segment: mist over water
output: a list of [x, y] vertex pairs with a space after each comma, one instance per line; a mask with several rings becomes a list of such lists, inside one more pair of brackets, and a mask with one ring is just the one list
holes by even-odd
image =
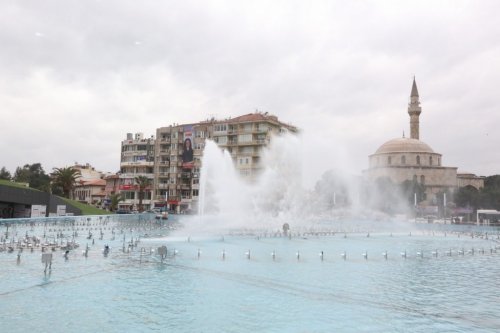
[[367, 208], [364, 203], [371, 200], [361, 188], [362, 181], [360, 176], [355, 176], [331, 165], [332, 169], [317, 175], [306, 174], [316, 178], [316, 185], [312, 188], [306, 188], [303, 183], [304, 173], [311, 172], [307, 167], [307, 163], [323, 163], [321, 156], [314, 160], [305, 160], [302, 148], [304, 144], [302, 137], [297, 135], [284, 135], [273, 138], [272, 143], [262, 151], [260, 164], [261, 168], [253, 183], [241, 176], [235, 166], [229, 153], [219, 148], [215, 142], [207, 140], [205, 146], [201, 172], [200, 183], [198, 215], [182, 217], [185, 233], [192, 234], [219, 234], [232, 231], [257, 230], [268, 232], [280, 231], [284, 223], [288, 223], [293, 230], [306, 230], [313, 227], [348, 230], [359, 228], [361, 222], [366, 229], [374, 229], [376, 221], [388, 219], [387, 215]]

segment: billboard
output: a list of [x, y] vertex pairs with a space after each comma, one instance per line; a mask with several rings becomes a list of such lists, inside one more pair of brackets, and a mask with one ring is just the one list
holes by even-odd
[[193, 126], [191, 125], [187, 125], [185, 126], [184, 127], [183, 148], [182, 159], [182, 168], [187, 169], [192, 169], [194, 165], [193, 154]]

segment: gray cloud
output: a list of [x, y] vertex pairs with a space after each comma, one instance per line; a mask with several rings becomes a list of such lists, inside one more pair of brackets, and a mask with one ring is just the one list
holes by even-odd
[[0, 164], [11, 170], [25, 163], [41, 162], [47, 170], [76, 162], [88, 162], [105, 171], [116, 171], [119, 167], [119, 144], [127, 131], [153, 134], [156, 128], [167, 124], [197, 121], [211, 116], [226, 117], [252, 112], [256, 108], [271, 112], [303, 129], [307, 157], [310, 152], [335, 151], [316, 165], [317, 173], [341, 163], [351, 170], [366, 169], [368, 156], [384, 142], [409, 130], [406, 108], [413, 73], [417, 76], [423, 111], [421, 118], [422, 139], [443, 155], [446, 164], [484, 175], [499, 173], [500, 157], [493, 149], [500, 144], [499, 114], [496, 104], [500, 65], [500, 30], [495, 23], [499, 5], [494, 1], [468, 1], [368, 2], [230, 1], [137, 2], [131, 1], [5, 1], [0, 4], [0, 112], [4, 139], [0, 143], [3, 158]]

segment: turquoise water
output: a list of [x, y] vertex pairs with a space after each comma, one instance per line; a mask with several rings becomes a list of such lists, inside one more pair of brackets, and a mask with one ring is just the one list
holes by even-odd
[[[103, 230], [103, 239], [94, 239], [86, 258], [82, 253], [88, 240], [86, 225], [79, 232], [80, 248], [72, 251], [66, 261], [61, 250], [56, 249], [51, 270], [45, 274], [40, 249], [22, 251], [20, 263], [16, 262], [18, 250], [0, 252], [0, 332], [48, 331], [55, 332], [143, 332], [148, 331], [171, 332], [495, 332], [500, 330], [500, 287], [497, 280], [500, 275], [500, 251], [495, 229], [483, 229], [472, 239], [470, 227], [466, 233], [456, 233], [452, 226], [442, 226], [433, 230], [424, 225], [410, 235], [406, 232], [355, 233], [320, 236], [269, 237], [245, 236], [183, 237], [170, 237], [170, 228], [150, 222], [135, 225], [130, 221], [113, 221], [103, 228], [114, 228], [115, 240], [110, 229]], [[160, 257], [150, 251], [163, 245], [169, 249], [163, 264]], [[58, 225], [50, 229], [69, 234], [75, 230]], [[111, 253], [105, 258], [102, 253], [103, 244], [111, 244]], [[128, 251], [130, 242], [140, 237], [137, 246]], [[98, 237], [102, 225], [96, 223], [93, 234]], [[38, 233], [47, 227], [36, 226], [31, 233]], [[26, 232], [20, 225], [17, 229], [18, 237]], [[406, 259], [400, 255], [406, 250]], [[485, 230], [491, 235], [486, 239]], [[340, 255], [345, 252], [346, 260]]]

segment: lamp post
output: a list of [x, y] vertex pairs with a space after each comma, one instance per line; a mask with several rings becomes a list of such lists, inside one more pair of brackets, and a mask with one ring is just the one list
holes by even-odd
[[417, 194], [415, 191], [414, 196], [414, 207], [415, 221], [416, 223], [417, 213]]
[[444, 192], [443, 195], [443, 216], [445, 220], [446, 217], [446, 192]]

